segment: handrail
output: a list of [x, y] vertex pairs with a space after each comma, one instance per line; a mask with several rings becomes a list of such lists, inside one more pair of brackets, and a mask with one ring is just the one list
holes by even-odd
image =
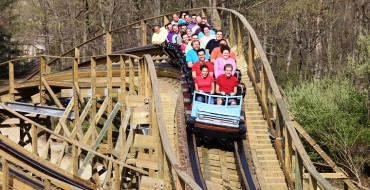
[[157, 84], [157, 77], [153, 61], [152, 60], [151, 56], [150, 56], [146, 54], [144, 57], [146, 60], [148, 64], [150, 77], [152, 85], [152, 92], [154, 97], [157, 119], [158, 124], [161, 138], [162, 146], [165, 152], [168, 159], [171, 163], [176, 172], [180, 177], [182, 179], [193, 189], [197, 189], [200, 190], [201, 188], [194, 180], [191, 176], [188, 175], [185, 171], [181, 171], [179, 167], [180, 165], [174, 153], [169, 146], [170, 144], [168, 140], [166, 128], [166, 125], [163, 119], [164, 118], [159, 90]]

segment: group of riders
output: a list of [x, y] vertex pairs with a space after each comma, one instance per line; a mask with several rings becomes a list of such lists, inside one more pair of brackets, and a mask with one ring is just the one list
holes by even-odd
[[[236, 54], [230, 48], [226, 39], [223, 38], [223, 31], [213, 28], [208, 22], [206, 17], [202, 17], [196, 14], [191, 15], [187, 12], [182, 12], [178, 15], [176, 13], [172, 15], [172, 21], [164, 26], [154, 25], [153, 29], [152, 44], [159, 45], [166, 41], [171, 43], [178, 44], [181, 48], [182, 53], [186, 56], [186, 63], [189, 70], [191, 69], [191, 78], [193, 79], [195, 88], [196, 91], [210, 94], [215, 94], [224, 96], [227, 95], [233, 96], [237, 94], [237, 90], [240, 80], [234, 76], [236, 71]], [[225, 98], [216, 98], [215, 101], [212, 97], [210, 103], [220, 105], [225, 104]], [[237, 105], [237, 100], [229, 97], [227, 105]], [[197, 95], [196, 101], [204, 102], [206, 101], [206, 97], [202, 95]]]

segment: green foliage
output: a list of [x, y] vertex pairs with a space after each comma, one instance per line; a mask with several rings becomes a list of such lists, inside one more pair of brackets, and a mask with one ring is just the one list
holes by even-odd
[[11, 29], [10, 27], [6, 27], [6, 24], [11, 21], [12, 17], [8, 15], [5, 14], [7, 14], [5, 10], [15, 2], [15, 0], [0, 0], [0, 63], [10, 58], [15, 55], [18, 55], [20, 51], [16, 48], [16, 42], [12, 41], [11, 36]]
[[305, 82], [298, 86], [288, 85], [285, 91], [285, 98], [288, 104], [290, 110], [294, 115], [296, 119], [319, 144], [328, 149], [336, 161], [341, 163], [353, 173], [364, 166], [365, 162], [370, 162], [370, 157], [369, 152], [365, 152], [370, 148], [370, 129], [366, 127], [367, 113], [366, 102], [366, 95], [357, 91], [351, 81], [345, 78], [325, 78], [320, 80], [313, 80]]

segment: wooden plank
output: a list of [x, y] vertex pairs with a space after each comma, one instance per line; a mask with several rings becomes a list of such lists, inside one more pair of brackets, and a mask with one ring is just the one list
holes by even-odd
[[20, 119], [18, 118], [11, 118], [7, 119], [0, 124], [2, 125], [13, 125], [20, 124]]
[[126, 96], [126, 102], [127, 106], [132, 107], [142, 106], [148, 104], [150, 100], [148, 97], [142, 96], [135, 96], [129, 95], [131, 96]]
[[164, 180], [156, 178], [146, 177], [148, 176], [142, 176], [140, 181], [139, 188], [141, 190], [148, 190], [159, 189], [163, 189], [164, 185]]
[[138, 152], [138, 155], [136, 159], [136, 166], [138, 167], [150, 169], [157, 170], [159, 169], [159, 166], [158, 157], [152, 154], [147, 154], [142, 152]]
[[133, 110], [133, 120], [136, 121], [137, 124], [149, 124], [151, 123], [150, 118], [150, 116], [148, 106], [143, 106], [139, 107], [133, 108], [134, 112]]
[[[72, 97], [73, 93], [73, 89], [61, 89], [61, 97], [65, 98]], [[81, 93], [80, 95], [84, 98], [91, 97], [92, 93], [92, 90], [90, 89], [82, 89], [81, 87], [80, 91]], [[106, 96], [106, 92], [107, 92], [106, 88], [96, 88], [96, 91], [95, 96], [97, 97], [101, 97]], [[120, 88], [112, 88], [111, 96], [114, 97], [118, 97], [118, 89]]]
[[157, 148], [155, 138], [154, 136], [144, 135], [136, 134], [133, 146], [136, 148], [140, 148], [153, 149]]

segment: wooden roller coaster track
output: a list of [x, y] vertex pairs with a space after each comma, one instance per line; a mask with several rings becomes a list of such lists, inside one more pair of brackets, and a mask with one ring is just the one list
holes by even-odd
[[[2, 189], [56, 189], [199, 189], [204, 188], [215, 189], [335, 189], [331, 179], [342, 182], [339, 188], [348, 189], [357, 189], [348, 177], [322, 150], [290, 116], [276, 82], [265, 54], [255, 32], [243, 15], [233, 10], [222, 8], [196, 8], [187, 11], [203, 15], [211, 15], [215, 28], [223, 29], [227, 33], [230, 44], [238, 54], [237, 65], [243, 74], [243, 81], [248, 87], [244, 105], [247, 128], [247, 138], [242, 142], [252, 178], [248, 181], [242, 172], [238, 172], [238, 156], [230, 151], [206, 147], [197, 147], [200, 171], [193, 171], [190, 163], [184, 119], [182, 94], [180, 86], [181, 71], [164, 60], [169, 56], [155, 46], [147, 46], [150, 34], [147, 25], [157, 23], [163, 24], [168, 23], [170, 14], [144, 19], [106, 32], [78, 45], [60, 56], [42, 56], [22, 58], [5, 62], [0, 65], [8, 65], [8, 80], [4, 81], [0, 89], [0, 139], [1, 179]], [[304, 140], [317, 151], [332, 169], [332, 173], [319, 173], [310, 159], [303, 145]], [[134, 40], [139, 47], [121, 51], [122, 46], [114, 37], [135, 28], [140, 28], [140, 32]], [[14, 73], [14, 65], [32, 61], [38, 64], [38, 70], [20, 78]], [[205, 186], [195, 180], [195, 173], [200, 174]]]

